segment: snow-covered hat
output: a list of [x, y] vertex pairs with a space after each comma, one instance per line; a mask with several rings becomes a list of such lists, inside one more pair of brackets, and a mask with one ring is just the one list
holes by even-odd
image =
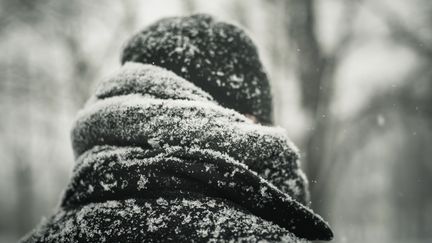
[[151, 64], [163, 67], [194, 83], [209, 93], [222, 105], [247, 115], [254, 115], [260, 123], [267, 124], [272, 124], [272, 100], [270, 84], [261, 62], [256, 48], [249, 36], [240, 28], [234, 25], [218, 21], [209, 15], [200, 14], [183, 17], [173, 17], [160, 20], [149, 26], [131, 38], [124, 47], [121, 59], [122, 63], [129, 61]]

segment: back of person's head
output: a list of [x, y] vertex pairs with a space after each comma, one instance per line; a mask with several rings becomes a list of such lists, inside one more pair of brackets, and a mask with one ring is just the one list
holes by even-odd
[[272, 124], [272, 100], [270, 84], [259, 57], [256, 47], [244, 30], [234, 25], [218, 21], [209, 15], [198, 14], [184, 17], [173, 17], [160, 20], [149, 26], [131, 38], [124, 47], [121, 59], [122, 63], [130, 61], [156, 65], [172, 71], [211, 94], [220, 105], [230, 108], [255, 119], [262, 124]]

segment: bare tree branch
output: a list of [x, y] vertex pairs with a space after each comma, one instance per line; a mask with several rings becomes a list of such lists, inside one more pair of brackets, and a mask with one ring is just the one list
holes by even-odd
[[432, 46], [428, 42], [424, 40], [414, 31], [403, 23], [400, 18], [396, 17], [397, 14], [392, 12], [384, 6], [380, 5], [374, 1], [372, 4], [371, 1], [368, 5], [369, 9], [387, 25], [391, 31], [392, 39], [410, 48], [415, 51], [418, 55], [432, 61]]

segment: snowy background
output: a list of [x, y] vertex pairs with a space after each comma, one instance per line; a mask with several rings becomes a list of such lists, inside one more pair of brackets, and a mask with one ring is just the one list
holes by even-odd
[[0, 0], [0, 242], [13, 242], [36, 225], [42, 218], [50, 215], [58, 204], [60, 195], [68, 180], [74, 163], [69, 135], [73, 117], [88, 97], [95, 82], [108, 75], [118, 68], [122, 44], [134, 33], [161, 17], [203, 12], [212, 14], [221, 19], [235, 22], [245, 27], [257, 44], [262, 58], [272, 82], [274, 98], [276, 123], [288, 130], [289, 135], [301, 149], [304, 169], [309, 177], [314, 209], [330, 221], [336, 235], [334, 242], [432, 242], [432, 89], [432, 2], [427, 0], [228, 0], [162, 0], [146, 1], [132, 0], [116, 1]]

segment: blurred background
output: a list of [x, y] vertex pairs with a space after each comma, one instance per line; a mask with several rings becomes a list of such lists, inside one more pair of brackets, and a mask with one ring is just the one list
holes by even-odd
[[304, 168], [309, 178], [312, 197], [312, 207], [331, 223], [336, 234], [334, 242], [399, 242], [404, 243], [432, 241], [432, 2], [427, 0], [214, 0], [158, 0], [148, 1], [131, 0], [117, 1], [0, 0], [0, 242], [14, 242], [54, 211], [74, 165], [69, 134], [74, 117], [89, 95], [95, 82], [108, 75], [118, 68], [122, 44], [134, 33], [161, 17], [206, 12], [243, 26], [255, 41], [272, 82], [274, 97], [276, 123], [287, 129], [289, 135], [301, 149]]

